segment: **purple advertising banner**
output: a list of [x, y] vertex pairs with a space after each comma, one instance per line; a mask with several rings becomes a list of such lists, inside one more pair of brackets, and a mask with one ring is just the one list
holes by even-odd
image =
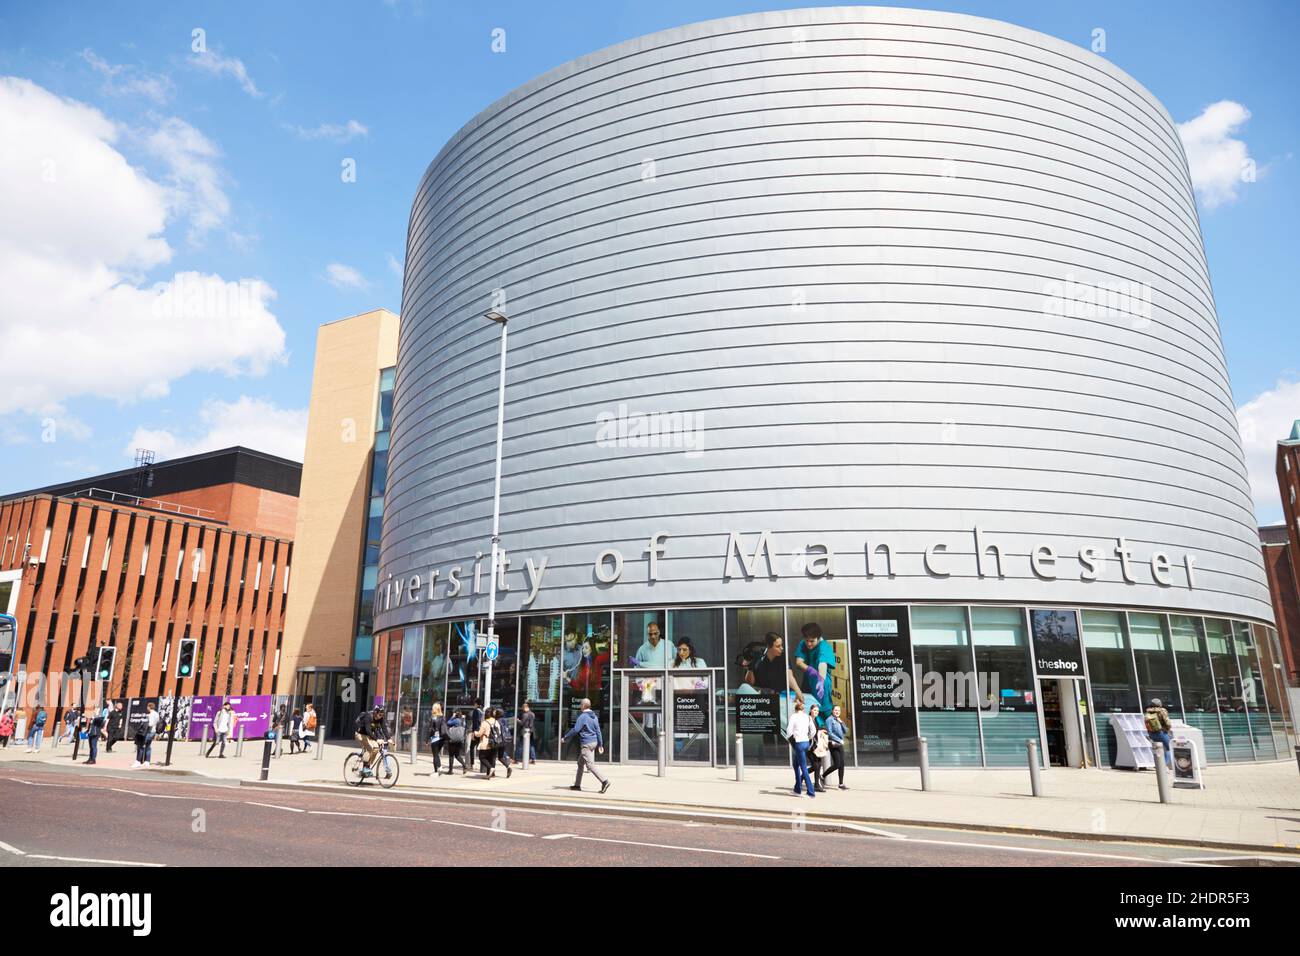
[[221, 707], [225, 698], [221, 696], [195, 696], [192, 701], [189, 728], [189, 739], [198, 740], [203, 739], [205, 727], [210, 740], [213, 736], [211, 729], [212, 721], [216, 713]]
[[212, 739], [211, 724], [216, 713], [228, 699], [236, 716], [235, 736], [243, 726], [245, 739], [260, 738], [265, 734], [271, 723], [272, 697], [268, 695], [254, 696], [201, 696], [193, 698], [189, 727], [189, 739], [201, 739], [205, 728], [209, 728], [208, 735]]

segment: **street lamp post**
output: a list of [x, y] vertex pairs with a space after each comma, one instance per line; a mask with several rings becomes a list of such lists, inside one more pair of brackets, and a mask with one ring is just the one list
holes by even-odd
[[[500, 502], [506, 365], [507, 347], [507, 317], [503, 312], [493, 309], [483, 316], [490, 321], [499, 324], [501, 332], [500, 347], [500, 368], [498, 385], [495, 464], [489, 593], [488, 642], [491, 646], [496, 641], [495, 628], [496, 599], [500, 532]], [[490, 701], [493, 660], [488, 659], [486, 667], [482, 706], [486, 717]]]

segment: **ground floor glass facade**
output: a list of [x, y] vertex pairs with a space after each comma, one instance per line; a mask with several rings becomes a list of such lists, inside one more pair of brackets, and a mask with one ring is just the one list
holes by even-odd
[[485, 697], [513, 723], [526, 701], [534, 716], [535, 759], [572, 759], [574, 746], [561, 744], [586, 698], [599, 715], [606, 742], [605, 761], [655, 762], [662, 745], [667, 762], [724, 766], [734, 762], [738, 734], [749, 765], [787, 765], [790, 756], [783, 732], [794, 700], [818, 709], [819, 724], [839, 707], [849, 766], [917, 765], [919, 737], [925, 737], [933, 766], [979, 767], [1024, 766], [1027, 739], [1039, 740], [1044, 764], [1113, 767], [1118, 750], [1109, 715], [1139, 713], [1151, 698], [1160, 698], [1172, 717], [1201, 732], [1207, 763], [1288, 758], [1295, 740], [1275, 631], [1253, 622], [1141, 611], [1003, 606], [810, 604], [785, 606], [646, 608], [511, 616], [497, 620], [498, 653], [489, 674], [480, 640], [487, 622], [468, 620], [417, 625], [377, 636], [374, 691], [406, 751], [413, 740], [425, 751], [432, 705], [467, 712]]

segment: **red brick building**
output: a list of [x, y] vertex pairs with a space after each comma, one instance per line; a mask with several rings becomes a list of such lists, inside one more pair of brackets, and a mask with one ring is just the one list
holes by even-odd
[[61, 674], [92, 647], [110, 645], [118, 650], [108, 694], [112, 698], [164, 696], [174, 692], [173, 650], [185, 636], [199, 641], [195, 675], [184, 682], [181, 695], [275, 693], [301, 470], [300, 464], [243, 448], [231, 448], [0, 498], [0, 609], [18, 620], [11, 671], [20, 687], [19, 675]]
[[1276, 470], [1284, 517], [1284, 525], [1261, 528], [1261, 537], [1277, 621], [1285, 668], [1293, 684], [1300, 681], [1300, 561], [1300, 420], [1296, 420], [1288, 439], [1279, 441], [1277, 449]]

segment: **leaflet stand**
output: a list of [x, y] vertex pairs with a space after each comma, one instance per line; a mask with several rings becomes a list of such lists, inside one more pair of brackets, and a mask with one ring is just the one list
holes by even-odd
[[1111, 713], [1108, 719], [1115, 733], [1116, 743], [1115, 768], [1154, 769], [1154, 754], [1149, 736], [1146, 732], [1142, 714], [1124, 713]]
[[1201, 763], [1195, 742], [1184, 736], [1173, 738], [1173, 782], [1175, 787], [1195, 789], [1205, 789], [1201, 768]]

